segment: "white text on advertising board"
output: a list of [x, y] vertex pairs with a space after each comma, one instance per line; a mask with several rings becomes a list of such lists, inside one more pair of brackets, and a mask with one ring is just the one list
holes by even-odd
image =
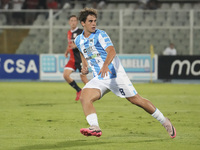
[[193, 62], [191, 62], [187, 60], [179, 61], [181, 60], [175, 60], [172, 64], [171, 66], [170, 75], [173, 75], [174, 73], [174, 69], [176, 65], [179, 67], [178, 70], [178, 75], [181, 75], [183, 68], [184, 64], [186, 67], [186, 75], [189, 75], [190, 71], [192, 75], [196, 76], [200, 75], [200, 69], [199, 71], [195, 71], [195, 66], [199, 64], [200, 66], [200, 60], [196, 60]]
[[150, 64], [149, 59], [122, 59], [121, 61], [124, 67], [129, 68], [150, 68]]
[[7, 59], [4, 63], [4, 69], [7, 73], [11, 73], [15, 71], [16, 69], [16, 72], [21, 73], [25, 73], [23, 72], [30, 73], [32, 70], [34, 73], [38, 73], [38, 71], [34, 60], [31, 59], [28, 63], [27, 67], [26, 69], [26, 64], [25, 64], [26, 62], [22, 59], [15, 60], [17, 61], [15, 63], [14, 60], [10, 59]]

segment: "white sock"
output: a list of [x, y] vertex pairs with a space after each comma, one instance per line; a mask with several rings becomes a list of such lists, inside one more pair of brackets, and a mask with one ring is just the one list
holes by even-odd
[[90, 126], [99, 126], [98, 121], [97, 114], [95, 113], [91, 113], [93, 114], [89, 114], [86, 118], [87, 121]]
[[166, 119], [165, 118], [163, 114], [159, 111], [160, 110], [156, 108], [155, 112], [151, 115], [156, 119], [162, 124], [164, 123]]

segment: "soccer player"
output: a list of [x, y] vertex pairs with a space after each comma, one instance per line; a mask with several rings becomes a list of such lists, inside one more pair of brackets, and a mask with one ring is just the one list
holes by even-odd
[[125, 98], [132, 103], [144, 109], [148, 113], [152, 115], [155, 118], [165, 127], [171, 138], [175, 138], [176, 134], [176, 130], [175, 129], [168, 118], [164, 117], [164, 115], [148, 100], [139, 95], [126, 74], [123, 67], [120, 62], [119, 58], [116, 56], [116, 52], [111, 41], [111, 40], [105, 31], [96, 28], [97, 14], [96, 10], [91, 8], [84, 8], [80, 13], [79, 19], [84, 31], [80, 35], [75, 38], [75, 43], [81, 53], [82, 65], [82, 73], [87, 75], [88, 71], [88, 65], [90, 66], [93, 72], [93, 77], [83, 88], [80, 99], [83, 109], [87, 121], [90, 126], [89, 128], [84, 128], [80, 129], [81, 133], [86, 136], [95, 136], [99, 137], [103, 134], [99, 126], [97, 115], [93, 103], [98, 100], [105, 94], [109, 91], [111, 91], [115, 94], [120, 97]]
[[78, 18], [74, 15], [73, 15], [69, 17], [69, 24], [71, 29], [69, 30], [67, 34], [68, 40], [68, 45], [65, 53], [65, 57], [68, 57], [69, 52], [70, 54], [70, 58], [68, 62], [65, 66], [63, 76], [66, 81], [77, 91], [75, 100], [78, 101], [81, 94], [81, 89], [77, 84], [70, 76], [72, 72], [77, 70], [78, 69], [80, 73], [80, 77], [83, 83], [85, 84], [89, 81], [88, 80], [86, 76], [86, 75], [81, 74], [81, 59], [79, 51], [73, 41], [77, 36], [77, 35], [81, 34], [83, 30], [78, 28], [77, 26], [78, 24]]

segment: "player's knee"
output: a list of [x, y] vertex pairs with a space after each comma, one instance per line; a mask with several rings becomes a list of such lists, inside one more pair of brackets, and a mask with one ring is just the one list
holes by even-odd
[[67, 79], [65, 80], [69, 79], [70, 75], [68, 73], [64, 72], [63, 75], [64, 79]]
[[82, 104], [83, 105], [87, 105], [92, 104], [95, 100], [88, 97], [84, 97], [81, 93], [80, 100]]
[[63, 78], [66, 79], [66, 76], [64, 72], [63, 74]]
[[86, 99], [85, 97], [81, 96], [80, 97], [80, 101], [82, 105], [87, 105], [91, 103], [90, 100], [91, 99]]
[[81, 98], [79, 98], [81, 103], [83, 104], [84, 100], [82, 96], [79, 97]]

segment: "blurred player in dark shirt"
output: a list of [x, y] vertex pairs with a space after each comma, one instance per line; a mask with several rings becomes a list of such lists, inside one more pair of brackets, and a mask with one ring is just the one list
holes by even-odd
[[76, 84], [75, 80], [70, 77], [71, 73], [77, 70], [78, 69], [80, 73], [80, 77], [83, 83], [85, 84], [89, 81], [88, 80], [86, 76], [86, 75], [81, 74], [81, 59], [79, 51], [74, 43], [75, 42], [73, 42], [77, 35], [81, 34], [83, 30], [78, 28], [77, 26], [78, 24], [78, 18], [74, 15], [73, 15], [69, 17], [69, 24], [71, 29], [69, 30], [67, 34], [68, 39], [68, 45], [65, 53], [65, 57], [68, 57], [69, 52], [70, 53], [70, 57], [68, 62], [65, 66], [63, 75], [66, 81], [77, 91], [75, 100], [78, 101], [81, 93], [81, 88]]

